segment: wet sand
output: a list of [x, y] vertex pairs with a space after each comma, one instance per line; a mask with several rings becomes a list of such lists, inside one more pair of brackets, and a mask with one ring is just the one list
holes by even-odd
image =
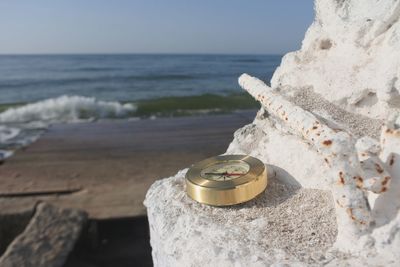
[[[146, 267], [152, 261], [148, 241], [148, 228], [145, 209], [142, 203], [148, 188], [157, 179], [174, 175], [178, 170], [188, 167], [193, 163], [208, 157], [224, 153], [233, 136], [234, 131], [252, 121], [257, 111], [239, 111], [232, 114], [130, 121], [126, 120], [54, 125], [37, 141], [27, 148], [19, 151], [10, 159], [0, 166], [0, 209], [2, 213], [16, 213], [33, 208], [38, 201], [45, 201], [62, 206], [86, 210], [89, 214], [90, 222], [75, 251], [70, 257], [67, 266], [111, 266], [116, 262], [120, 262], [122, 266], [131, 266], [134, 261]], [[121, 234], [119, 229], [136, 229], [133, 234]], [[123, 246], [123, 251], [117, 248]]]
[[63, 206], [86, 210], [92, 219], [118, 219], [146, 215], [142, 202], [149, 186], [157, 179], [170, 176], [193, 163], [207, 157], [223, 153], [232, 139], [235, 130], [251, 121], [256, 111], [223, 115], [156, 119], [152, 120], [124, 121], [104, 121], [92, 123], [65, 124], [52, 126], [39, 140], [24, 150], [19, 151], [10, 159], [0, 166], [0, 208], [4, 210], [33, 204], [41, 199]]

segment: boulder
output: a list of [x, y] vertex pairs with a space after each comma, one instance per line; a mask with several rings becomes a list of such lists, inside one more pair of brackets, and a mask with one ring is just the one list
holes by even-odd
[[329, 101], [349, 111], [368, 116], [372, 118], [384, 119], [394, 111], [398, 110], [400, 103], [400, 66], [399, 62], [400, 54], [400, 3], [395, 0], [380, 1], [374, 0], [316, 0], [315, 5], [315, 17], [314, 21], [307, 31], [300, 50], [285, 55], [280, 66], [275, 72], [271, 81], [271, 87], [288, 93], [306, 88], [322, 96]]
[[50, 266], [52, 267], [63, 266], [67, 258], [79, 236], [87, 216], [85, 212], [77, 210], [61, 208], [45, 203], [40, 203], [37, 207], [35, 213], [23, 232], [14, 239], [0, 258], [0, 266], [5, 267], [29, 267]]
[[400, 85], [398, 81], [400, 74], [400, 1], [315, 0], [316, 17], [306, 34], [301, 50], [285, 55], [269, 86], [256, 78], [245, 74], [240, 77], [239, 85], [260, 102], [262, 107], [253, 122], [236, 131], [232, 142], [227, 150], [226, 154], [246, 154], [259, 158], [273, 171], [269, 173], [269, 185], [262, 195], [250, 202], [237, 206], [220, 208], [201, 205], [188, 198], [185, 193], [184, 179], [185, 169], [173, 177], [158, 181], [149, 189], [145, 202], [148, 210], [153, 258], [155, 266], [264, 266], [285, 264], [299, 266], [308, 265], [347, 266], [400, 266]]

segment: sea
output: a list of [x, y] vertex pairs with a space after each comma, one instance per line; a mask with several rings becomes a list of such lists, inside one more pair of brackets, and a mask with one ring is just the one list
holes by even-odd
[[268, 83], [281, 60], [282, 55], [196, 55], [140, 54], [86, 55], [0, 55], [0, 159], [10, 156], [15, 149], [28, 144], [37, 139], [44, 130], [53, 123], [67, 123], [106, 118], [127, 117], [135, 108], [135, 103], [152, 99], [192, 96], [201, 96], [207, 94], [226, 96], [243, 92], [238, 83], [238, 78], [243, 72], [255, 76]]
[[274, 71], [281, 61], [281, 55], [129, 55], [20, 55], [0, 56], [0, 104], [22, 102], [27, 103], [57, 97], [63, 95], [75, 95], [92, 97], [107, 101], [135, 101], [145, 99], [173, 96], [200, 95], [206, 93], [226, 94], [240, 91], [237, 81], [238, 76], [245, 72], [264, 80], [269, 81]]

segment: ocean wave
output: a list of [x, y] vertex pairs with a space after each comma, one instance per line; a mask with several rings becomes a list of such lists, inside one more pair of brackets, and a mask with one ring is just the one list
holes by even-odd
[[151, 75], [146, 75], [138, 76], [140, 75], [128, 77], [133, 80], [153, 80], [157, 81], [166, 80], [185, 80], [199, 78], [199, 76], [192, 75], [178, 74], [153, 74]]
[[174, 74], [156, 74], [134, 75], [99, 75], [91, 77], [78, 77], [60, 78], [56, 79], [52, 78], [44, 79], [11, 79], [0, 81], [0, 89], [8, 89], [12, 88], [14, 89], [27, 87], [52, 86], [78, 85], [83, 86], [81, 84], [97, 82], [95, 83], [114, 82], [122, 82], [127, 83], [137, 81], [164, 81], [187, 80], [203, 78], [209, 77], [205, 75], [196, 75]]
[[258, 59], [254, 59], [248, 58], [250, 59], [235, 59], [231, 61], [233, 62], [248, 63], [259, 63], [263, 62], [262, 60]]
[[244, 109], [255, 109], [259, 108], [259, 104], [249, 95], [243, 93], [239, 94], [208, 94], [164, 97], [144, 100], [138, 100], [133, 104], [123, 104], [119, 102], [101, 101], [93, 97], [73, 96], [62, 96], [33, 103], [22, 105], [18, 103], [12, 103], [0, 105], [0, 109], [6, 109], [0, 113], [0, 151], [0, 159], [11, 155], [12, 150], [28, 145], [39, 138], [42, 133], [52, 124], [57, 123], [65, 123], [87, 121], [92, 121], [97, 119], [116, 118], [144, 118], [167, 117], [201, 115], [231, 112], [235, 110]]
[[48, 126], [54, 123], [59, 123], [76, 122], [107, 118], [124, 118], [128, 117], [134, 113], [137, 108], [132, 104], [123, 104], [116, 102], [101, 101], [92, 97], [74, 96], [68, 96], [64, 95], [57, 98], [49, 99], [17, 107], [10, 108], [0, 114], [0, 161], [12, 155], [12, 151], [18, 147], [25, 146], [36, 140]]
[[13, 155], [13, 151], [3, 150], [0, 149], [0, 163], [5, 159]]
[[95, 72], [112, 71], [116, 71], [121, 70], [121, 68], [111, 67], [80, 67], [76, 68], [63, 70], [61, 71], [71, 71], [78, 72], [82, 71]]
[[113, 118], [126, 117], [130, 114], [135, 111], [135, 107], [131, 104], [122, 104], [118, 102], [112, 102], [100, 101], [92, 97], [72, 96], [68, 96], [64, 95], [57, 98], [49, 99], [29, 104], [19, 107], [11, 108], [1, 113], [0, 114], [0, 123], [23, 123], [35, 121], [41, 121], [50, 123], [59, 122], [75, 122], [83, 119], [104, 118]]
[[19, 134], [21, 130], [17, 128], [9, 127], [3, 126], [5, 125], [0, 125], [0, 144], [3, 144], [7, 142], [11, 139], [15, 137]]

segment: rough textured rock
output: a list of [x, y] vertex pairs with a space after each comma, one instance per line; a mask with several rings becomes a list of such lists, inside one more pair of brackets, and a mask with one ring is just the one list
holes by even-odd
[[23, 232], [32, 217], [33, 213], [34, 213], [34, 209], [30, 207], [25, 208], [19, 208], [13, 207], [12, 210], [7, 208], [3, 206], [0, 215], [0, 256], [2, 255], [10, 243], [14, 240], [16, 236]]
[[60, 208], [44, 203], [42, 203], [37, 206], [35, 214], [25, 229], [8, 247], [0, 259], [0, 266], [5, 267], [19, 267], [62, 266], [78, 238], [86, 218], [86, 214], [82, 211]]
[[306, 88], [311, 89], [333, 103], [347, 110], [366, 115], [372, 118], [384, 119], [394, 109], [399, 108], [400, 100], [400, 66], [399, 62], [400, 54], [400, 2], [396, 0], [379, 1], [375, 0], [317, 0], [315, 4], [316, 17], [313, 23], [309, 28], [303, 41], [301, 50], [285, 55], [280, 66], [274, 74], [271, 82], [272, 88], [288, 92]]
[[323, 261], [330, 261], [325, 256], [325, 252], [334, 242], [336, 235], [336, 226], [333, 202], [329, 193], [325, 191], [301, 188], [298, 184], [289, 184], [281, 182], [279, 176], [271, 178], [266, 191], [254, 200], [240, 205], [222, 208], [211, 207], [194, 202], [186, 195], [184, 177], [187, 170], [183, 170], [173, 177], [156, 182], [148, 192], [145, 203], [148, 209], [148, 217], [150, 222], [152, 253], [154, 266], [263, 266], [277, 262], [306, 262], [310, 264]]
[[[335, 244], [329, 251], [351, 252], [351, 263], [343, 258], [335, 258], [334, 262], [341, 265], [347, 263], [374, 266], [378, 264], [391, 265], [395, 266], [399, 264], [400, 249], [399, 244], [400, 232], [398, 216], [400, 216], [400, 204], [399, 185], [400, 173], [397, 166], [400, 149], [400, 127], [390, 120], [385, 120], [386, 126], [382, 127], [380, 142], [370, 137], [362, 137], [358, 139], [349, 129], [356, 129], [364, 126], [353, 121], [351, 126], [343, 124], [340, 128], [335, 121], [320, 117], [312, 112], [303, 109], [288, 101], [277, 92], [266, 86], [261, 80], [243, 74], [239, 81], [243, 88], [249, 91], [263, 106], [269, 112], [267, 116], [258, 114], [254, 126], [260, 131], [265, 131], [265, 137], [275, 130], [281, 133], [272, 140], [265, 138], [261, 141], [268, 149], [256, 150], [258, 157], [266, 162], [274, 163], [278, 166], [294, 176], [296, 180], [305, 187], [318, 188], [325, 188], [331, 191], [336, 209], [336, 218], [338, 226], [338, 233]], [[248, 152], [247, 143], [241, 140], [254, 138], [254, 134], [243, 129], [236, 132], [235, 140], [228, 149], [229, 153]], [[291, 146], [293, 150], [281, 149], [294, 140], [308, 146], [308, 154]], [[323, 176], [315, 177], [313, 172], [303, 176], [296, 174], [302, 174], [301, 169], [305, 166], [310, 167], [314, 170], [323, 169]], [[286, 157], [292, 159], [288, 162], [282, 159]], [[257, 121], [265, 122], [257, 127]]]
[[[204, 206], [187, 199], [182, 182], [184, 171], [171, 178], [159, 181], [150, 188], [145, 203], [148, 208], [154, 263], [159, 266], [241, 266], [288, 265], [367, 266], [400, 266], [400, 85], [398, 81], [400, 74], [400, 1], [316, 0], [316, 19], [307, 32], [301, 50], [286, 55], [272, 78], [271, 87], [248, 75], [242, 75], [239, 84], [263, 105], [253, 123], [236, 131], [233, 141], [227, 150], [227, 154], [247, 154], [257, 157], [276, 171], [273, 183], [261, 198], [240, 206], [223, 209]], [[299, 235], [283, 229], [285, 225], [298, 224], [300, 230], [308, 234], [307, 225], [316, 218], [323, 223], [312, 222], [314, 233], [318, 240], [318, 246], [314, 246], [307, 235]], [[275, 202], [277, 186], [296, 189], [280, 202]], [[330, 234], [321, 239], [320, 231]], [[308, 213], [310, 204], [319, 206], [311, 208], [312, 214]], [[295, 210], [296, 216], [289, 216]], [[288, 239], [297, 241], [287, 243]], [[265, 204], [257, 205], [258, 201]]]

